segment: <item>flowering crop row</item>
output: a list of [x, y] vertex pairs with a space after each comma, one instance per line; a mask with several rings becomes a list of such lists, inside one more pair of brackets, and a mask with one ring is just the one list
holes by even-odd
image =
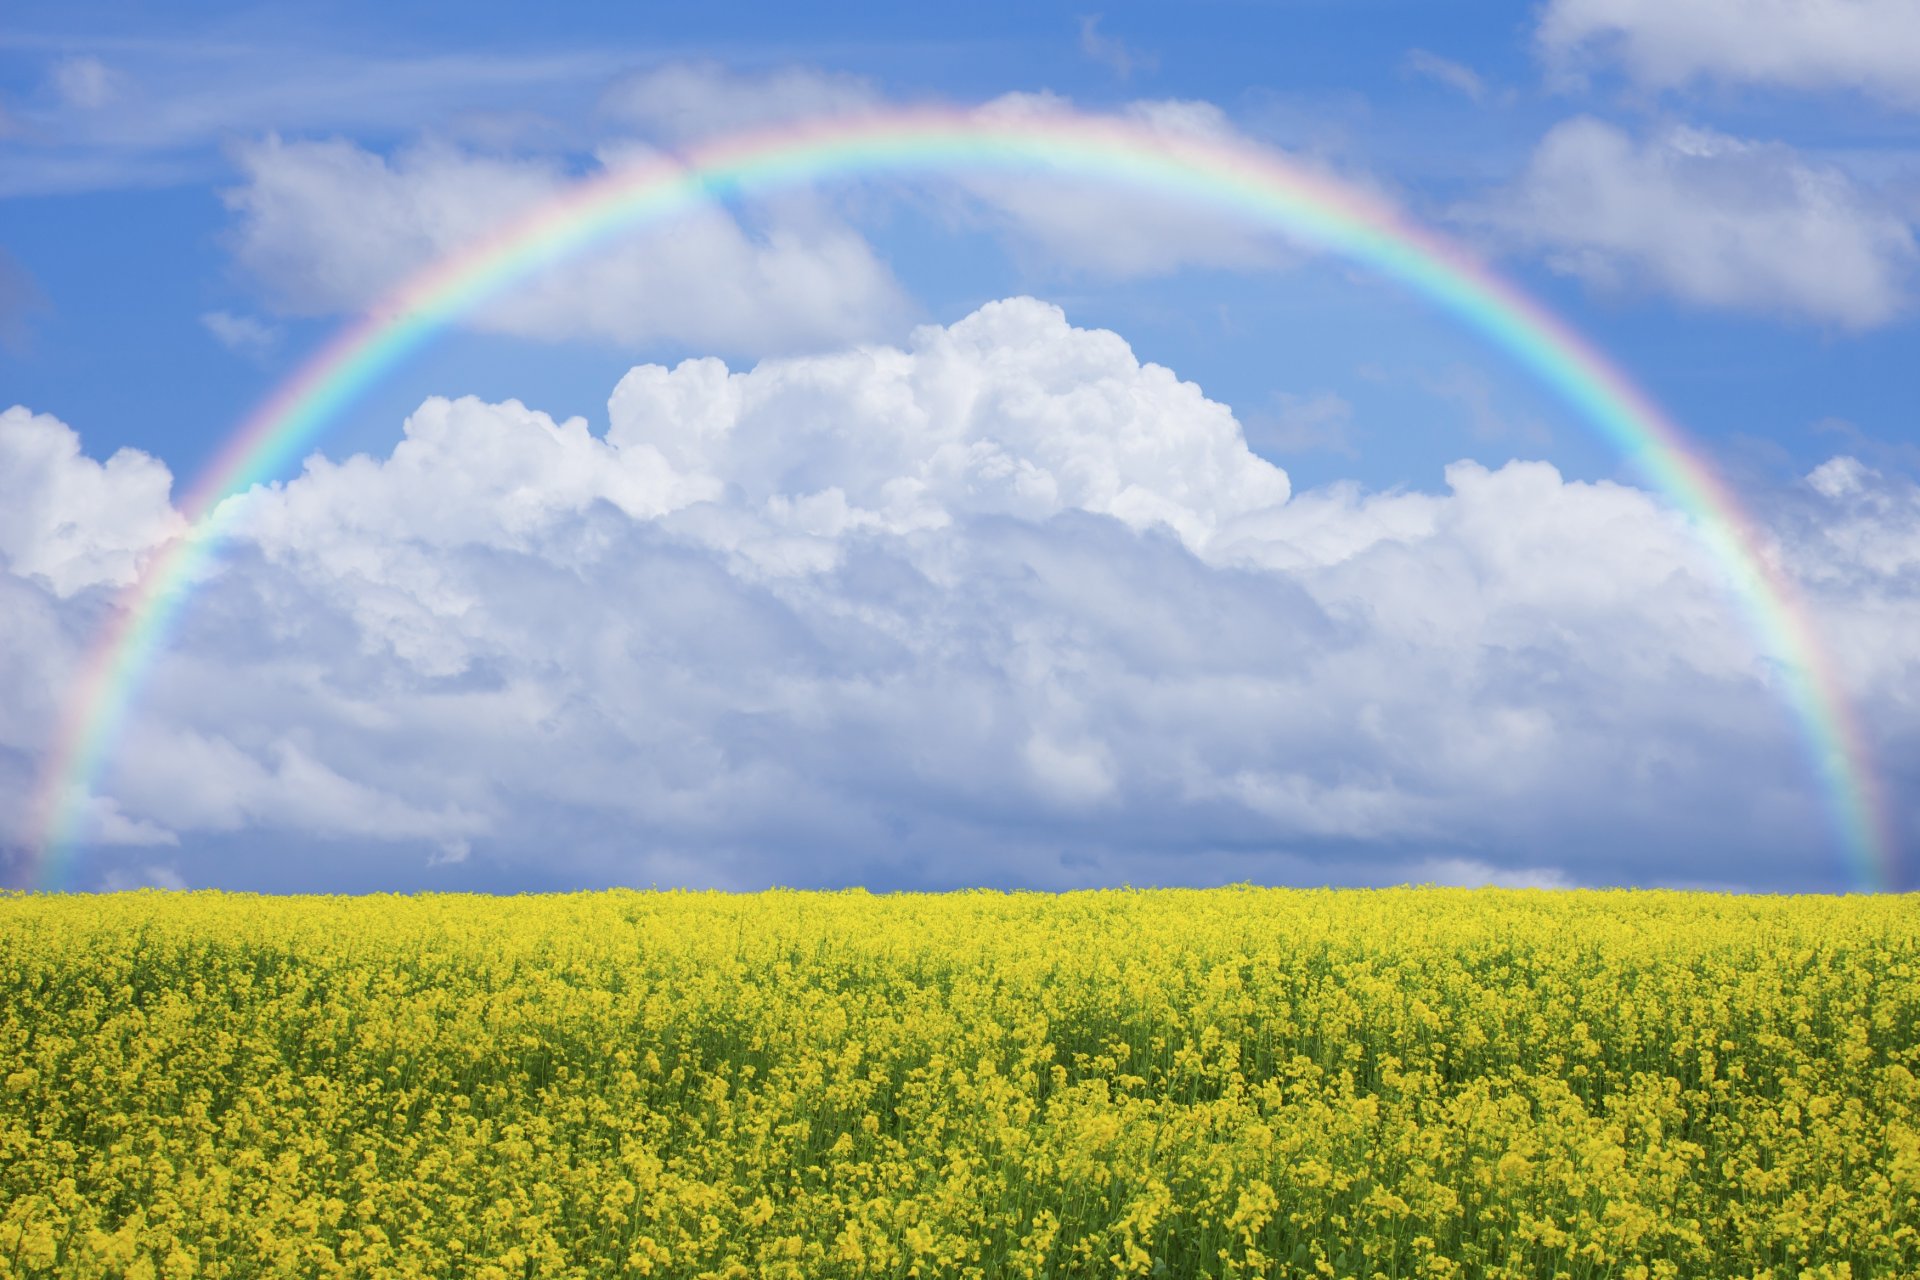
[[0, 1277], [893, 1277], [1242, 1276], [1246, 1277], [1920, 1277], [1920, 902], [1901, 899], [1423, 890], [1353, 892], [1232, 890], [955, 895], [602, 893], [547, 897], [271, 898], [211, 893], [0, 897]]

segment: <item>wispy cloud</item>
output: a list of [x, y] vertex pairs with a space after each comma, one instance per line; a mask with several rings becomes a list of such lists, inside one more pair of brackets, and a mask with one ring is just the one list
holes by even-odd
[[235, 138], [268, 132], [367, 131], [389, 137], [423, 127], [456, 133], [465, 112], [483, 116], [508, 95], [523, 112], [565, 104], [580, 113], [610, 77], [633, 62], [633, 55], [610, 50], [524, 56], [455, 54], [402, 58], [373, 58], [266, 44], [234, 46], [135, 41], [127, 45], [111, 66], [92, 53], [59, 52], [47, 63], [50, 92], [43, 100], [16, 104], [11, 132], [0, 130], [0, 196], [78, 191], [212, 178], [225, 167], [223, 148]]
[[1920, 6], [1907, 0], [1553, 0], [1542, 9], [1537, 39], [1549, 60], [1563, 73], [1598, 63], [1618, 63], [1641, 84], [1666, 90], [1702, 80], [1798, 89], [1863, 92], [1902, 106], [1920, 108]]
[[85, 111], [95, 111], [109, 105], [119, 94], [122, 77], [95, 56], [63, 57], [54, 63], [51, 73], [51, 81], [62, 102]]
[[204, 313], [201, 317], [202, 324], [222, 345], [235, 352], [257, 355], [269, 351], [278, 343], [280, 335], [278, 328], [256, 318], [217, 310]]
[[1487, 87], [1481, 76], [1466, 65], [1416, 47], [1409, 51], [1403, 59], [1403, 68], [1409, 73], [1429, 80], [1453, 90], [1475, 102], [1482, 102], [1487, 97]]
[[1079, 42], [1082, 53], [1091, 60], [1107, 68], [1120, 80], [1127, 81], [1138, 71], [1151, 72], [1158, 69], [1158, 59], [1156, 55], [1139, 51], [1121, 39], [1100, 30], [1103, 15], [1082, 15], [1079, 20]]
[[25, 350], [30, 340], [32, 316], [46, 306], [46, 299], [34, 277], [18, 259], [4, 248], [0, 246], [0, 350], [19, 352]]
[[755, 72], [737, 71], [714, 61], [684, 61], [663, 64], [620, 78], [601, 96], [601, 111], [613, 119], [637, 127], [647, 138], [664, 143], [682, 143], [703, 137], [792, 120], [866, 115], [886, 105], [879, 87], [867, 78], [791, 64]]
[[1249, 414], [1246, 430], [1249, 442], [1262, 452], [1282, 455], [1311, 452], [1328, 452], [1351, 458], [1358, 457], [1352, 404], [1343, 397], [1329, 390], [1308, 395], [1277, 393], [1271, 410]]

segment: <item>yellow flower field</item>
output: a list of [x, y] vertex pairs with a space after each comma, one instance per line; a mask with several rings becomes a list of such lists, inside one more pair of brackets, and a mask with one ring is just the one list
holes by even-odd
[[0, 1277], [693, 1276], [1920, 1277], [1920, 902], [1910, 898], [1764, 898], [1669, 893], [1228, 890], [956, 895], [601, 893], [544, 897], [273, 898], [215, 893], [0, 897]]

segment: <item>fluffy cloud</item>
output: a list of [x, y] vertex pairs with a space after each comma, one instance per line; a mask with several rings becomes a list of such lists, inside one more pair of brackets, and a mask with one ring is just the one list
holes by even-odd
[[42, 580], [61, 598], [94, 585], [124, 586], [134, 581], [145, 557], [156, 544], [184, 527], [169, 502], [171, 475], [163, 465], [141, 452], [124, 448], [102, 463], [81, 455], [77, 437], [58, 420], [16, 406], [0, 413], [0, 560], [12, 576]]
[[1595, 57], [1615, 57], [1640, 82], [1665, 89], [1700, 79], [1811, 89], [1862, 90], [1903, 105], [1920, 105], [1920, 9], [1907, 0], [1551, 0], [1542, 13], [1538, 37], [1547, 55], [1564, 65]]
[[[138, 845], [177, 840], [166, 873], [192, 883], [542, 885], [607, 883], [961, 885], [1257, 880], [1835, 884], [1840, 864], [1774, 682], [1684, 519], [1636, 488], [1570, 481], [1542, 463], [1451, 467], [1442, 492], [1290, 491], [1284, 474], [1249, 451], [1232, 412], [1106, 332], [1075, 329], [1055, 307], [1015, 298], [893, 346], [770, 361], [736, 372], [710, 359], [635, 368], [614, 391], [604, 432], [509, 403], [429, 400], [386, 458], [313, 459], [298, 478], [230, 500], [221, 566], [199, 590], [96, 789], [96, 837]], [[1874, 738], [1898, 746], [1920, 679], [1903, 639], [1920, 625], [1920, 493], [1839, 461], [1816, 473], [1781, 523], [1782, 550], [1819, 610], [1860, 637], [1836, 651], [1845, 683], [1871, 700]], [[23, 685], [59, 688], [105, 585], [61, 597], [44, 574], [3, 574], [7, 651], [0, 790], [18, 796], [57, 709]], [[98, 875], [153, 876], [151, 850], [92, 853]], [[99, 542], [121, 495], [104, 493], [71, 536]], [[17, 413], [0, 434], [42, 441], [66, 429]]]
[[1698, 305], [1783, 312], [1856, 329], [1886, 322], [1903, 310], [1917, 249], [1911, 228], [1839, 171], [1812, 163], [1782, 144], [1748, 142], [1704, 129], [1675, 128], [1640, 142], [1603, 121], [1580, 117], [1553, 128], [1539, 145], [1522, 180], [1487, 219], [1545, 251], [1554, 267], [1609, 287], [1652, 285]]
[[[0, 867], [22, 836], [29, 812], [32, 765], [44, 752], [61, 711], [61, 695], [79, 676], [82, 639], [99, 623], [102, 603], [134, 580], [155, 549], [185, 526], [168, 501], [172, 478], [162, 463], [134, 450], [121, 450], [102, 463], [82, 454], [77, 436], [64, 423], [17, 406], [0, 413]], [[171, 843], [174, 835], [148, 822], [126, 816], [110, 798], [98, 797], [88, 806], [87, 825], [96, 840], [116, 845]]]
[[[751, 352], [820, 346], [867, 337], [895, 326], [908, 306], [892, 276], [860, 235], [815, 208], [788, 205], [764, 226], [749, 228], [718, 204], [704, 203], [540, 275], [480, 309], [469, 321], [489, 330], [543, 338], [591, 338], [633, 345], [659, 339]], [[238, 219], [232, 240], [238, 257], [286, 312], [313, 314], [353, 312], [383, 296], [416, 271], [553, 199], [573, 178], [558, 162], [482, 155], [444, 144], [426, 144], [385, 157], [345, 141], [284, 141], [272, 137], [236, 152], [246, 180], [226, 196]], [[623, 167], [661, 158], [629, 147], [609, 163]]]

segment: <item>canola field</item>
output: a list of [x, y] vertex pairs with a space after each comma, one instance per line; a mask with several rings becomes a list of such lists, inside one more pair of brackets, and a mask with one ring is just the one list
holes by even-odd
[[0, 897], [0, 1277], [1080, 1277], [1920, 1277], [1920, 902], [1906, 898], [1760, 898], [1678, 894], [1228, 890], [956, 895], [602, 893], [543, 897], [272, 898], [211, 893]]

